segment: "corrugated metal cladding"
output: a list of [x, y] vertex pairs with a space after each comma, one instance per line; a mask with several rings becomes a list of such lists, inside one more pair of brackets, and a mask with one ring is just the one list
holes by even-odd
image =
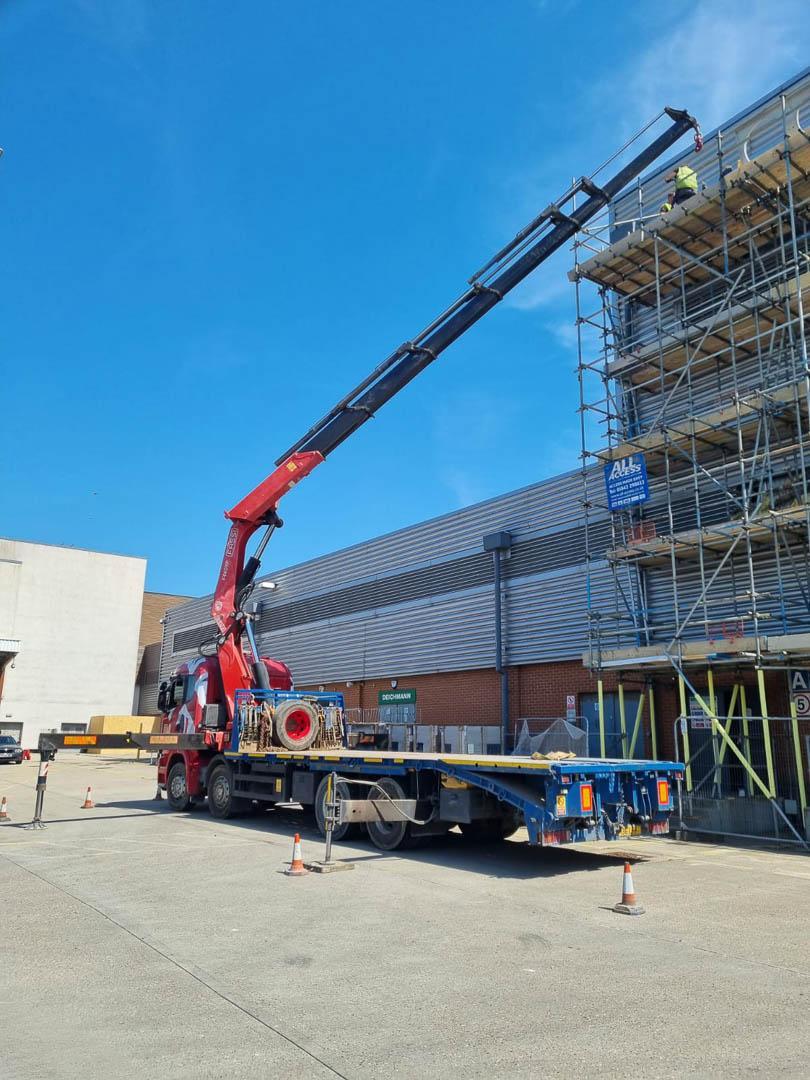
[[[810, 571], [806, 546], [800, 543], [760, 553], [756, 561], [756, 579], [758, 623], [759, 634], [774, 635], [807, 632], [810, 619]], [[702, 601], [697, 604], [691, 625], [683, 630], [684, 639], [706, 638], [706, 623], [716, 628], [718, 624], [741, 621], [746, 635], [755, 633], [752, 615], [751, 584], [747, 566], [731, 560], [719, 572], [708, 595], [705, 608]], [[676, 624], [672, 575], [662, 571], [651, 571], [647, 577], [647, 620], [650, 626], [666, 627], [663, 633], [653, 634], [653, 640], [672, 640], [671, 627]], [[695, 563], [680, 566], [678, 573], [678, 621], [682, 621], [702, 595], [700, 567]], [[704, 572], [707, 579], [719, 564], [719, 556], [708, 560]], [[785, 564], [790, 564], [794, 572], [786, 573]], [[781, 572], [776, 559], [782, 559]]]
[[739, 393], [743, 399], [760, 389], [767, 393], [778, 390], [794, 380], [802, 370], [802, 363], [798, 347], [768, 353], [760, 358], [756, 356], [736, 358], [731, 375], [729, 363], [716, 362], [705, 367], [698, 377], [687, 380], [662, 396], [653, 385], [641, 393], [636, 393], [633, 400], [638, 424], [632, 433], [636, 436], [694, 415], [732, 407], [734, 392]]
[[[514, 546], [504, 561], [504, 632], [508, 664], [577, 657], [586, 646], [587, 633], [581, 474], [575, 471], [272, 574], [279, 588], [271, 594], [253, 593], [263, 604], [256, 628], [262, 653], [288, 662], [298, 683], [479, 668], [492, 666], [494, 649], [492, 556], [482, 550], [482, 537], [499, 530], [511, 531]], [[213, 635], [209, 596], [171, 609], [165, 618], [161, 676], [196, 653], [198, 645]], [[590, 527], [605, 550], [609, 541], [609, 524], [604, 518]], [[596, 574], [590, 588], [609, 596], [609, 576], [605, 570], [603, 583]]]

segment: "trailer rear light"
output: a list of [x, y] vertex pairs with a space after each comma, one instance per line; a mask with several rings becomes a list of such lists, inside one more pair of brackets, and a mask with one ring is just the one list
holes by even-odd
[[573, 778], [569, 775], [562, 775], [561, 778], [561, 783], [566, 784], [570, 784]]
[[552, 831], [544, 831], [542, 834], [542, 844], [545, 846], [562, 844], [570, 841], [570, 834], [568, 830], [554, 830]]
[[591, 784], [584, 784], [580, 786], [581, 808], [583, 813], [590, 813], [593, 809], [593, 789]]
[[659, 806], [668, 806], [670, 801], [669, 786], [668, 781], [664, 780], [658, 780], [658, 798]]

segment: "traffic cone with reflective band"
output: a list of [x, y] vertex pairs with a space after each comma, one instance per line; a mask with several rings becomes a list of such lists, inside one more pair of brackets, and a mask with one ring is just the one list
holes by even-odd
[[11, 821], [7, 811], [7, 800], [5, 796], [3, 796], [0, 802], [0, 824], [7, 823]]
[[163, 798], [159, 782], [156, 787], [156, 792], [153, 798], [153, 801], [162, 801]]
[[304, 867], [302, 860], [300, 838], [300, 834], [295, 834], [294, 841], [292, 861], [290, 867], [284, 872], [289, 876], [302, 876], [307, 874], [308, 872]]
[[644, 914], [644, 908], [637, 901], [633, 884], [630, 863], [624, 862], [622, 897], [621, 901], [614, 906], [613, 910], [619, 913], [630, 915], [639, 915]]
[[92, 787], [88, 786], [85, 800], [81, 807], [79, 807], [83, 809], [94, 808], [94, 804], [91, 797], [91, 788]]

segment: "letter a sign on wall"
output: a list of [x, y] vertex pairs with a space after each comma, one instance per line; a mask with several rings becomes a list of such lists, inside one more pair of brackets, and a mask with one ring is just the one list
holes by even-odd
[[639, 453], [610, 462], [604, 466], [605, 481], [609, 510], [614, 511], [633, 504], [645, 501], [649, 498], [649, 489], [644, 456]]

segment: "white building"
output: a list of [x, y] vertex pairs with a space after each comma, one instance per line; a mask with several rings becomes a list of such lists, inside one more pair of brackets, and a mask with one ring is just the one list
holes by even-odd
[[0, 538], [0, 733], [14, 734], [26, 747], [36, 747], [40, 731], [86, 731], [91, 716], [101, 714], [127, 714], [131, 711], [139, 641], [146, 559]]

